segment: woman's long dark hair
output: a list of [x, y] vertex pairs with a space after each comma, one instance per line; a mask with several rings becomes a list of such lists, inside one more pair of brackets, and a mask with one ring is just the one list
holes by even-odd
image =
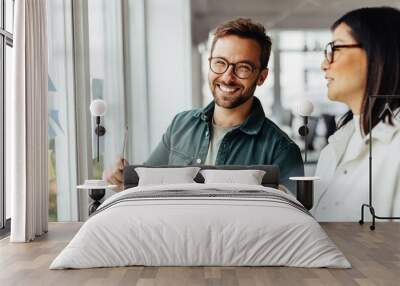
[[[392, 111], [400, 106], [400, 99], [387, 97], [377, 98], [372, 98], [369, 103], [368, 95], [400, 95], [400, 10], [389, 7], [370, 7], [350, 11], [339, 19], [332, 25], [331, 30], [335, 30], [342, 22], [351, 28], [351, 32], [353, 37], [362, 47], [366, 51], [367, 59], [367, 77], [365, 94], [362, 101], [360, 121], [361, 129], [365, 135], [369, 133], [369, 104], [372, 104], [371, 108], [372, 112], [372, 128], [376, 126], [381, 120], [388, 120], [389, 124], [393, 124], [393, 117], [387, 112], [388, 116], [379, 117], [385, 107], [387, 100]], [[353, 114], [350, 109], [339, 121], [338, 128], [342, 127], [353, 118]]]

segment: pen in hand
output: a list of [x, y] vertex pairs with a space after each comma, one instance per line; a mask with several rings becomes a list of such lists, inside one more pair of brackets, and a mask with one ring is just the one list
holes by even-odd
[[122, 161], [125, 157], [125, 151], [127, 143], [128, 130], [128, 126], [126, 126], [125, 129], [124, 134], [124, 138], [123, 142], [122, 151], [120, 157], [121, 155]]
[[118, 155], [120, 155], [113, 167], [103, 172], [103, 179], [109, 183], [110, 184], [116, 185], [119, 187], [114, 191], [123, 191], [123, 180], [124, 182], [123, 173], [123, 168], [129, 164], [127, 160], [125, 158], [125, 150], [127, 146], [128, 134], [128, 127], [126, 126], [125, 128], [123, 144], [121, 153]]

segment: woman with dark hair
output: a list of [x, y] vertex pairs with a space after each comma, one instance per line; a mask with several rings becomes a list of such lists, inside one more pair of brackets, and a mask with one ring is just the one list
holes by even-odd
[[[338, 129], [328, 140], [329, 144], [322, 150], [317, 166], [316, 175], [322, 179], [316, 183], [316, 197], [313, 212], [319, 221], [356, 221], [360, 219], [360, 211], [362, 203], [368, 203], [369, 169], [369, 121], [371, 112], [373, 154], [372, 169], [372, 180], [373, 200], [376, 213], [380, 216], [400, 216], [400, 99], [392, 96], [400, 94], [400, 10], [388, 7], [358, 8], [346, 14], [335, 22], [331, 27], [333, 40], [326, 47], [324, 60], [321, 66], [327, 81], [329, 99], [346, 104], [350, 109], [339, 122]], [[374, 95], [370, 101], [369, 95]]]

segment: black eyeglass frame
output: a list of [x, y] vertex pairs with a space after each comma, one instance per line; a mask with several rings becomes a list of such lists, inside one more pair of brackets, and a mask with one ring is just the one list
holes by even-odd
[[[220, 57], [211, 57], [209, 58], [208, 59], [209, 63], [209, 67], [212, 72], [216, 74], [223, 74], [228, 70], [231, 65], [233, 66], [233, 74], [237, 77], [241, 79], [248, 79], [257, 69], [261, 69], [252, 63], [247, 61], [243, 61], [235, 63], [231, 63], [224, 58]], [[252, 69], [250, 74], [246, 77], [240, 77], [236, 72], [236, 65], [238, 65], [239, 64], [245, 64], [249, 65]], [[218, 59], [223, 61], [227, 63], [226, 68], [223, 72], [218, 72], [214, 71], [211, 65], [211, 61], [214, 59]]]
[[[332, 64], [334, 61], [334, 52], [342, 48], [362, 48], [362, 45], [360, 44], [355, 44], [339, 45], [335, 45], [334, 42], [329, 42], [326, 46], [324, 51], [325, 59], [329, 62], [327, 63]], [[331, 51], [331, 59], [329, 59], [328, 52], [328, 47], [330, 47]]]

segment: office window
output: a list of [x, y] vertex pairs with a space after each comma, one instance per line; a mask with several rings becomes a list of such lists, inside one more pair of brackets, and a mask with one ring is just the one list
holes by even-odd
[[73, 58], [72, 13], [71, 1], [65, 0], [53, 0], [48, 2], [48, 52], [49, 56], [48, 69], [48, 142], [49, 202], [49, 221], [74, 221], [78, 219], [77, 204], [77, 192], [75, 188], [76, 180], [76, 158], [75, 113], [74, 90]]
[[11, 74], [13, 62], [12, 61], [13, 33], [14, 9], [14, 0], [0, 0], [0, 225], [1, 233], [9, 230], [9, 222], [11, 215], [10, 204], [11, 206], [10, 198], [11, 198], [10, 194], [5, 187], [5, 171], [6, 167], [5, 156], [5, 130], [6, 126], [5, 121], [5, 113], [6, 99], [11, 93]]
[[122, 23], [122, 1], [94, 0], [88, 0], [88, 13], [89, 45], [90, 69], [90, 80], [91, 100], [98, 99], [102, 99], [106, 101], [108, 107], [106, 115], [101, 118], [101, 123], [106, 129], [105, 135], [100, 138], [100, 159], [98, 163], [97, 158], [97, 137], [94, 132], [95, 126], [95, 118], [92, 117], [92, 138], [93, 178], [101, 178], [104, 167], [112, 165], [120, 154], [121, 150], [114, 148], [105, 148], [105, 146], [122, 146], [124, 133], [125, 122], [124, 85], [124, 69]]
[[330, 31], [281, 31], [279, 45], [281, 60], [281, 86], [282, 106], [286, 109], [291, 109], [294, 102], [300, 98], [306, 98], [312, 101], [315, 106], [315, 111], [314, 116], [318, 116], [322, 114], [329, 114], [336, 115], [343, 112], [343, 105], [329, 101], [327, 97], [327, 90], [323, 72], [320, 67], [324, 58], [323, 51], [326, 43], [330, 41]]
[[14, 0], [5, 0], [5, 30], [11, 33], [13, 33], [13, 29], [14, 11]]
[[[74, 45], [73, 31], [75, 23], [72, 16], [73, 8], [69, 0], [53, 0], [48, 2], [48, 26], [49, 72], [48, 84], [49, 98], [48, 110], [49, 126], [49, 146], [48, 150], [49, 170], [49, 220], [56, 221], [73, 221], [78, 219], [78, 195], [75, 185], [84, 182], [77, 182], [77, 149], [83, 147], [76, 141], [77, 121], [76, 113], [77, 107], [75, 86]], [[101, 178], [104, 164], [109, 165], [114, 161], [119, 151], [114, 148], [107, 148], [103, 146], [122, 146], [124, 127], [124, 82], [123, 65], [121, 5], [120, 1], [90, 0], [85, 3], [87, 9], [81, 7], [84, 19], [82, 26], [89, 33], [84, 35], [84, 44], [88, 51], [86, 60], [89, 64], [89, 74], [81, 74], [80, 80], [90, 80], [90, 94], [84, 95], [94, 99], [104, 99], [109, 107], [106, 116], [101, 118], [101, 123], [106, 129], [106, 133], [100, 140], [100, 162], [97, 162], [97, 140], [94, 132], [95, 118], [92, 118], [92, 128], [86, 131], [92, 137], [93, 163], [88, 179]], [[84, 111], [90, 113], [89, 107]], [[78, 49], [83, 48], [78, 44]]]

